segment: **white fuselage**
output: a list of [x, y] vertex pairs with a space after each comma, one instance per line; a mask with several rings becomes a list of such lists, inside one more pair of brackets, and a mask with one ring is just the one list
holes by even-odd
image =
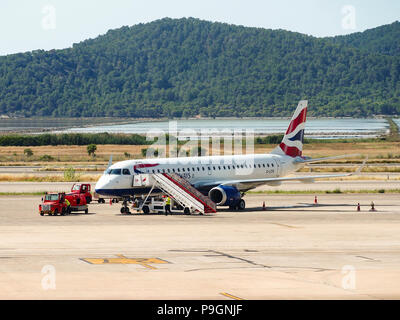
[[[106, 171], [97, 183], [95, 189], [98, 194], [119, 197], [127, 197], [138, 196], [148, 193], [149, 188], [135, 187], [133, 181], [133, 176], [140, 174], [165, 173], [175, 173], [180, 175], [198, 189], [204, 193], [226, 181], [285, 177], [301, 168], [302, 164], [296, 163], [293, 158], [285, 155], [265, 154], [252, 155], [215, 156], [205, 157], [177, 158], [130, 160], [116, 163], [106, 170]], [[238, 191], [246, 191], [254, 187], [247, 185], [241, 189], [238, 185]], [[271, 182], [270, 185], [277, 185]]]

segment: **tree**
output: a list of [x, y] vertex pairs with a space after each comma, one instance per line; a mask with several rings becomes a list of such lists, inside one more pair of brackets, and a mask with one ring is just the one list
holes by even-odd
[[33, 156], [33, 152], [32, 149], [28, 148], [24, 150], [24, 153], [28, 158]]
[[95, 157], [95, 153], [97, 150], [97, 145], [93, 144], [91, 144], [87, 146], [87, 151], [89, 156]]

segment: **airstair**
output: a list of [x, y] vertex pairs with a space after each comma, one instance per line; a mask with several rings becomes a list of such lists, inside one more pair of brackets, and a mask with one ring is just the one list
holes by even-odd
[[216, 213], [216, 204], [206, 196], [205, 196], [195, 188], [186, 180], [177, 174], [173, 173], [160, 173], [158, 174], [146, 174], [136, 175], [134, 178], [134, 186], [150, 186], [152, 187], [150, 192], [146, 199], [148, 198], [154, 189], [158, 189], [171, 197], [184, 208], [188, 208], [192, 212], [199, 212], [200, 214], [211, 213]]

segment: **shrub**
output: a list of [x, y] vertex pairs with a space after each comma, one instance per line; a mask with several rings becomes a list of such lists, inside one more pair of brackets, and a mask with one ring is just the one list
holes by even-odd
[[159, 153], [159, 151], [154, 149], [155, 148], [144, 148], [146, 149], [141, 149], [141, 153], [143, 157], [145, 157], [149, 154], [153, 154], [156, 157], [158, 157]]
[[33, 156], [33, 152], [32, 149], [28, 148], [24, 150], [24, 154], [28, 157], [32, 157]]
[[46, 154], [42, 156], [38, 159], [41, 161], [48, 161], [46, 162], [54, 161], [54, 158], [51, 156]]
[[76, 176], [75, 175], [75, 169], [72, 167], [67, 168], [64, 172], [64, 179], [65, 181], [69, 181], [70, 182], [75, 181]]

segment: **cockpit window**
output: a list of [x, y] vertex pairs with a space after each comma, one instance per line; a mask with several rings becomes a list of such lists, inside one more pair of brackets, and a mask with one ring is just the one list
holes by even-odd
[[123, 175], [130, 175], [131, 174], [129, 170], [130, 169], [123, 169]]
[[121, 175], [121, 171], [123, 170], [120, 169], [111, 169], [107, 171], [107, 174], [114, 175]]

